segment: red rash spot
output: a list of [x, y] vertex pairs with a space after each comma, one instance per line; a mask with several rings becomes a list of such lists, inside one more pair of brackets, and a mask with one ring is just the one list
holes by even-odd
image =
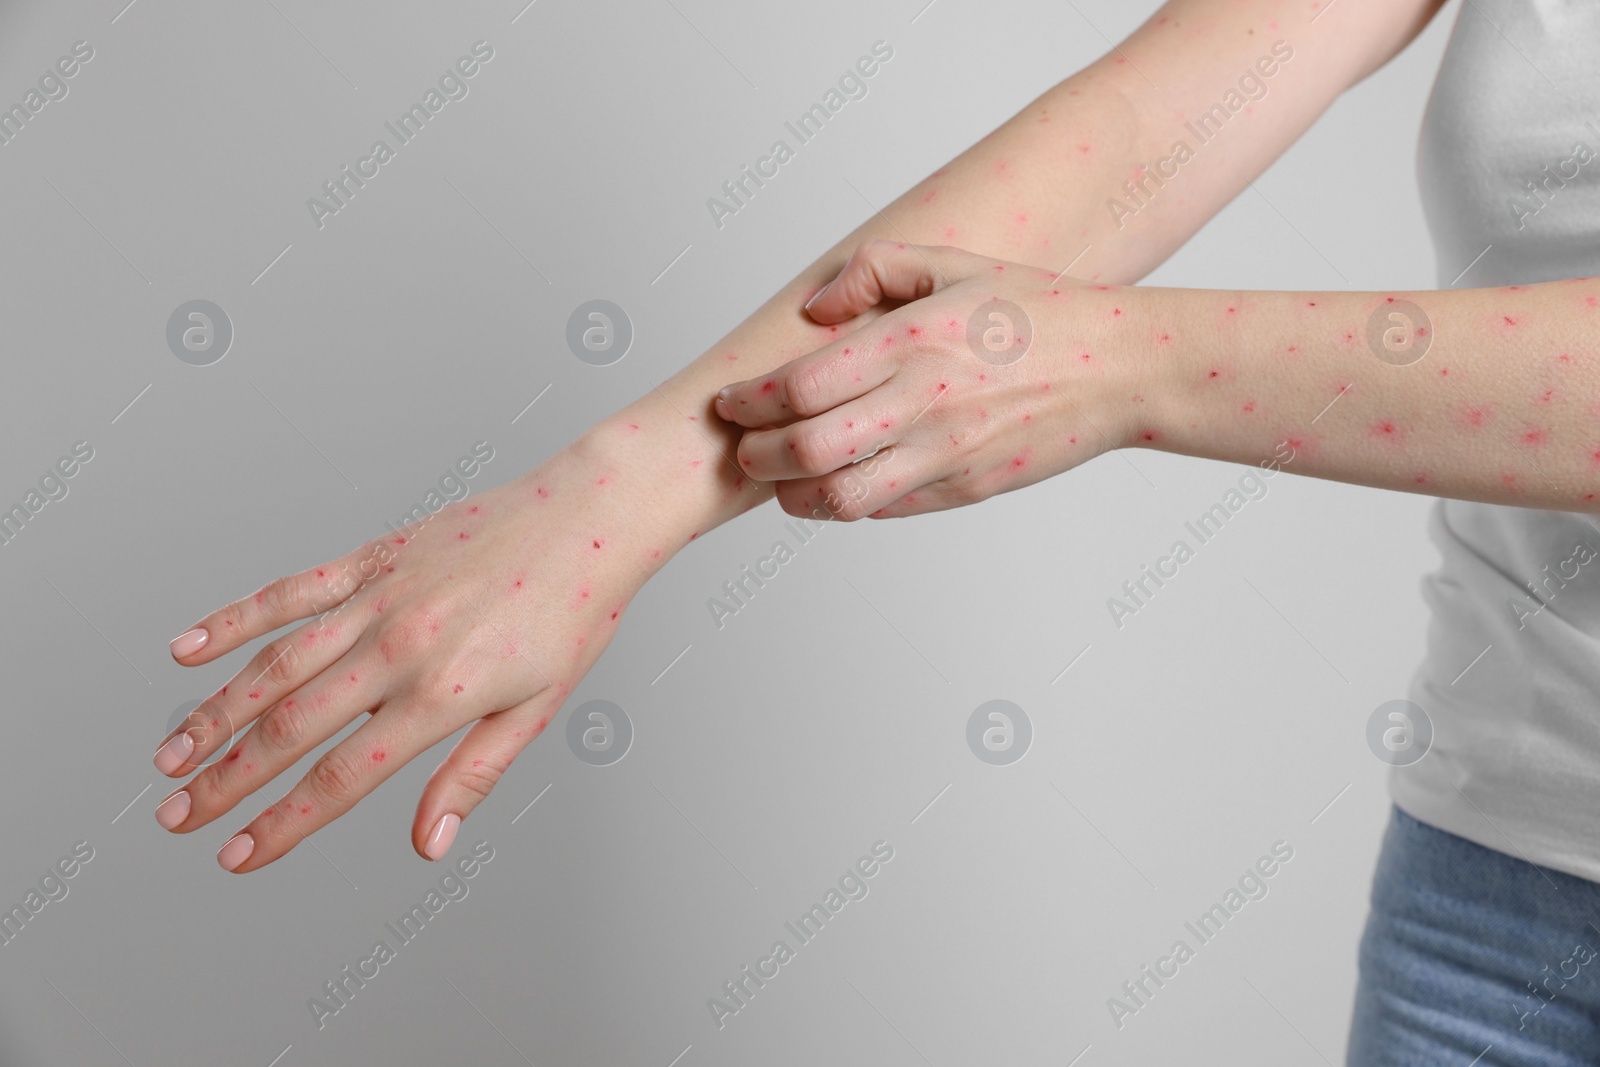
[[915, 337], [919, 335], [920, 331], [918, 327], [913, 326], [908, 328], [907, 332], [909, 336]]
[[1122, 313], [1120, 308], [1113, 308], [1113, 317], [1119, 317]]
[[463, 541], [470, 539], [468, 534], [464, 531], [458, 532], [458, 539]]
[[325, 578], [326, 576], [325, 571], [319, 568], [316, 572], [318, 578]]
[[1256, 405], [1254, 400], [1248, 400], [1242, 406], [1242, 411], [1249, 413], [1254, 411]]
[[891, 427], [892, 424], [891, 421], [884, 421], [880, 424], [882, 428], [887, 429]]
[[1146, 431], [1141, 435], [1143, 440], [1148, 441], [1152, 441], [1156, 440], [1157, 434], [1153, 431]]
[[1394, 297], [1387, 297], [1386, 300], [1388, 303], [1392, 303], [1396, 300], [1395, 299]]
[[393, 573], [395, 569], [393, 566], [385, 566], [385, 573]]
[[305, 805], [300, 808], [300, 813], [303, 815], [309, 815], [312, 810], [311, 806]]
[[464, 689], [464, 686], [460, 684], [455, 684], [453, 688], [453, 692], [457, 694], [461, 693]]
[[1208, 377], [1213, 379], [1219, 377], [1219, 372], [1215, 370], [1209, 372]]
[[261, 698], [262, 692], [259, 690], [253, 690], [247, 694], [248, 698], [253, 700]]
[[1418, 484], [1425, 484], [1428, 480], [1428, 476], [1425, 474], [1419, 474], [1414, 477], [1414, 482]]
[[856, 453], [856, 448], [852, 448], [848, 450], [847, 454], [852, 455]]
[[1373, 426], [1373, 434], [1392, 437], [1397, 434], [1397, 427], [1391, 420], [1381, 420]]
[[1544, 391], [1539, 398], [1539, 402], [1547, 404], [1552, 402], [1554, 395], [1554, 389], [1550, 389]]
[[544, 487], [538, 487], [536, 490], [536, 495], [542, 499], [547, 499], [550, 495], [548, 490]]
[[379, 749], [381, 750], [376, 750], [370, 755], [373, 762], [382, 763], [387, 757], [386, 751]]
[[[470, 514], [479, 514], [480, 508], [475, 505], [468, 509]], [[637, 429], [637, 427], [634, 428]]]
[[661, 553], [659, 549], [653, 551], [652, 549], [651, 558], [659, 558]]
[[607, 478], [599, 478], [596, 484], [602, 486], [607, 484]]
[[1539, 447], [1547, 443], [1548, 436], [1545, 430], [1539, 429], [1533, 429], [1523, 433], [1522, 440], [1525, 446], [1532, 447]]
[[592, 541], [592, 547], [596, 549], [602, 548], [602, 542], [597, 539]]
[[228, 686], [224, 685], [221, 690], [221, 695], [226, 695], [228, 690]]
[[1515, 327], [1517, 324], [1515, 320], [1508, 316], [1502, 316], [1505, 325]]
[[760, 391], [764, 394], [775, 392], [776, 387], [775, 382], [769, 380], [763, 384]]
[[699, 531], [696, 531], [691, 534], [690, 540], [697, 539]]
[[617, 611], [613, 611], [610, 616], [611, 619], [614, 620], [618, 618], [619, 612]]
[[[938, 384], [938, 390], [942, 392], [946, 390], [948, 387], [947, 383], [942, 382]], [[1045, 388], [1048, 389], [1048, 384]]]
[[842, 354], [845, 356], [850, 356], [852, 353], [852, 349], [848, 348], [844, 348]]
[[259, 604], [263, 603], [264, 597], [264, 592], [257, 592], [254, 597], [255, 602], [259, 605]]
[[1318, 305], [1313, 301], [1311, 301], [1307, 303], [1308, 307], [1314, 308]]
[[847, 428], [853, 428], [854, 425], [853, 420], [847, 420], [846, 424]]
[[242, 750], [238, 749], [234, 749], [225, 759], [225, 762], [234, 762], [238, 760], [242, 754]]

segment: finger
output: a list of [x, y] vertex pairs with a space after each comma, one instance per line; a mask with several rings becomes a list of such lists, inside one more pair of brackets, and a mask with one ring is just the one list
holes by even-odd
[[421, 796], [413, 826], [413, 845], [418, 854], [429, 860], [438, 860], [447, 853], [463, 820], [489, 795], [519, 753], [544, 730], [560, 704], [550, 698], [554, 691], [547, 691], [515, 707], [486, 716], [471, 726], [434, 772]]
[[264, 711], [339, 660], [353, 646], [364, 628], [355, 620], [334, 616], [308, 624], [265, 644], [240, 671], [192, 712], [188, 719], [164, 739], [153, 758], [157, 769], [172, 778], [187, 775], [224, 747], [240, 731], [260, 717]]
[[377, 539], [338, 559], [270, 582], [254, 593], [210, 613], [170, 642], [172, 658], [187, 667], [205, 664], [265, 634], [297, 620], [325, 612], [343, 603], [367, 581], [382, 572], [382, 565], [393, 558], [403, 537], [397, 536], [389, 540]]
[[305, 776], [277, 802], [269, 806], [238, 832], [218, 851], [218, 863], [226, 870], [240, 874], [253, 871], [285, 855], [308, 836], [347, 812], [400, 768], [456, 728], [416, 703], [389, 702], [380, 707], [370, 720], [321, 756]]
[[337, 733], [360, 714], [377, 706], [384, 696], [381, 672], [361, 666], [359, 657], [347, 657], [317, 676], [312, 682], [267, 710], [248, 733], [238, 740], [226, 756], [201, 771], [184, 788], [189, 798], [184, 819], [166, 828], [185, 833], [213, 822]]
[[765, 376], [725, 386], [718, 394], [714, 408], [722, 418], [748, 428], [781, 425], [820, 414], [866, 394], [891, 379], [899, 365], [898, 355], [917, 339], [897, 329], [891, 318], [885, 318], [815, 351], [790, 361]]
[[833, 281], [824, 286], [805, 307], [812, 320], [825, 325], [843, 322], [886, 300], [910, 301], [923, 298], [954, 282], [977, 273], [994, 261], [954, 248], [916, 245], [875, 239], [859, 246]]
[[821, 415], [778, 428], [745, 431], [736, 452], [739, 465], [752, 480], [768, 481], [818, 477], [854, 463], [897, 441], [908, 420], [901, 413], [910, 406], [891, 385], [845, 403]]
[[821, 477], [779, 482], [776, 495], [782, 509], [792, 516], [822, 520], [854, 521], [868, 516], [910, 493], [916, 492], [936, 478], [935, 461], [932, 457], [918, 457], [915, 450], [893, 445], [864, 460]]

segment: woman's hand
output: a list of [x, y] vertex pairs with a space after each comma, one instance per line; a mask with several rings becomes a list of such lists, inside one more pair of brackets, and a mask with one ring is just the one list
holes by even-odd
[[[299, 783], [246, 825], [217, 855], [223, 868], [242, 873], [268, 864], [347, 810], [407, 762], [463, 726], [472, 725], [430, 779], [416, 812], [411, 838], [418, 853], [435, 860], [446, 854], [461, 820], [485, 798], [518, 753], [540, 733], [609, 641], [629, 600], [660, 561], [661, 549], [642, 542], [606, 503], [616, 472], [584, 451], [582, 442], [513, 482], [459, 501], [338, 559], [277, 581], [206, 616], [171, 643], [175, 660], [188, 667], [206, 663], [293, 621], [320, 616], [270, 642], [159, 747], [155, 765], [168, 776], [186, 776], [224, 748], [228, 752], [157, 807], [157, 820], [170, 831], [189, 832], [220, 818], [363, 713], [372, 717], [318, 759]], [[235, 732], [255, 726], [226, 749]]]
[[1164, 338], [1147, 325], [1139, 289], [1087, 285], [1037, 268], [994, 260], [956, 249], [874, 241], [861, 246], [836, 278], [813, 298], [806, 310], [820, 324], [842, 323], [884, 301], [912, 301], [854, 332], [769, 374], [723, 388], [715, 405], [718, 415], [745, 427], [738, 460], [750, 478], [779, 482], [776, 494], [788, 514], [847, 519], [903, 516], [961, 506], [1050, 477], [1110, 449], [1157, 439], [1140, 387]]

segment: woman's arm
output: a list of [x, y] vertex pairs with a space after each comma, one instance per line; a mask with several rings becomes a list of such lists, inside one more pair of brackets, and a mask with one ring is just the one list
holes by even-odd
[[[844, 332], [805, 318], [801, 303], [844, 264], [848, 251], [869, 237], [959, 242], [994, 255], [1023, 256], [1107, 280], [1133, 281], [1161, 261], [1298, 135], [1341, 91], [1407, 42], [1438, 6], [1438, 0], [1345, 0], [1317, 20], [1303, 0], [1174, 0], [1109, 56], [1058, 86], [842, 240], [705, 355], [530, 473], [329, 563], [278, 580], [206, 616], [172, 643], [180, 664], [200, 666], [296, 620], [317, 618], [269, 643], [157, 750], [156, 767], [175, 778], [203, 770], [159, 805], [156, 818], [171, 831], [189, 833], [225, 815], [366, 711], [373, 717], [319, 757], [304, 777], [225, 845], [218, 861], [233, 872], [253, 871], [285, 854], [438, 740], [471, 725], [425, 788], [411, 829], [414, 849], [435, 860], [524, 746], [543, 729], [604, 649], [633, 595], [685, 542], [772, 496], [772, 486], [749, 481], [734, 460], [739, 429], [714, 416], [711, 399], [725, 382], [762, 374]], [[1180, 166], [1131, 216], [1109, 210], [1124, 183], [1170, 155], [1189, 123], [1207, 118], [1221, 129]]]
[[[721, 420], [708, 417], [713, 394], [729, 381], [753, 378], [836, 338], [849, 327], [817, 325], [800, 311], [806, 299], [841, 270], [851, 251], [869, 239], [959, 246], [980, 254], [1035, 263], [1095, 281], [1132, 283], [1162, 262], [1300, 135], [1343, 90], [1392, 57], [1426, 25], [1443, 0], [1344, 0], [1332, 11], [1298, 0], [1172, 0], [1108, 55], [1053, 89], [841, 240], [721, 342], [654, 391], [593, 429], [586, 447], [627, 469], [627, 494], [675, 547], [772, 496], [771, 485], [749, 483], [731, 460], [738, 438]], [[1193, 151], [1186, 163], [1161, 165], [1181, 142]]]
[[[880, 242], [865, 246], [810, 310], [819, 322], [841, 322], [885, 300], [915, 299], [861, 330], [767, 375], [729, 387], [717, 403], [719, 415], [745, 428], [738, 459], [753, 478], [783, 480], [779, 496], [790, 513], [897, 516], [959, 506], [1054, 475], [1114, 447], [1147, 447], [1379, 487], [1529, 507], [1600, 513], [1600, 282], [1588, 278], [1498, 289], [1384, 293], [1229, 292], [1089, 285], [953, 249]], [[1003, 344], [990, 351], [972, 325], [999, 330]], [[865, 456], [874, 469], [893, 462], [889, 476], [861, 471]]]

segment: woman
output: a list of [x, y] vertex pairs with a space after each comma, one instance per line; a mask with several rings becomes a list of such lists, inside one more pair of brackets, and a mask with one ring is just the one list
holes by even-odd
[[1600, 853], [1590, 833], [1600, 741], [1589, 706], [1600, 677], [1600, 595], [1591, 590], [1600, 472], [1600, 284], [1585, 277], [1600, 258], [1600, 204], [1593, 175], [1600, 97], [1585, 61], [1600, 37], [1600, 8], [1572, 0], [1469, 0], [1461, 15], [1424, 125], [1421, 174], [1445, 288], [1416, 293], [1249, 293], [1131, 288], [1249, 183], [1339, 95], [1401, 50], [1435, 15], [1443, 0], [1174, 0], [1106, 57], [1060, 84], [836, 245], [710, 352], [519, 479], [213, 612], [171, 643], [177, 662], [199, 666], [295, 620], [320, 616], [271, 642], [156, 752], [163, 773], [186, 776], [251, 722], [257, 727], [157, 808], [160, 824], [180, 833], [206, 826], [365, 711], [373, 716], [220, 850], [220, 865], [240, 874], [273, 862], [435, 742], [472, 723], [425, 789], [412, 829], [415, 849], [436, 860], [520, 750], [541, 731], [604, 648], [636, 590], [687, 541], [775, 495], [790, 514], [890, 518], [967, 504], [1056, 474], [1116, 447], [1154, 448], [1441, 497], [1430, 524], [1444, 564], [1425, 587], [1435, 616], [1412, 696], [1437, 722], [1431, 757], [1395, 773], [1395, 809], [1375, 883], [1350, 1050], [1351, 1063], [1578, 1064], [1600, 1051], [1592, 944], [1600, 945]]

